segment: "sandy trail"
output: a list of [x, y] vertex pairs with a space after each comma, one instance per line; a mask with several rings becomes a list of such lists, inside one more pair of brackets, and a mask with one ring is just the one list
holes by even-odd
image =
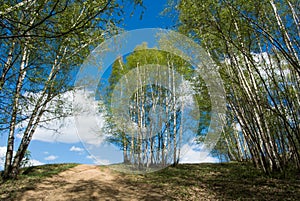
[[146, 185], [136, 184], [125, 179], [119, 174], [113, 171], [108, 168], [90, 165], [79, 165], [73, 168], [72, 168], [50, 178], [45, 179], [32, 190], [29, 190], [22, 194], [17, 200], [22, 200], [27, 201], [31, 200], [60, 201], [73, 200], [77, 201], [106, 200], [168, 200], [163, 194], [162, 189], [153, 189]]

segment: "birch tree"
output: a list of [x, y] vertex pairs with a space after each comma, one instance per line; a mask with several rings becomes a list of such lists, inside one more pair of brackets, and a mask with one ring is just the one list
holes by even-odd
[[[123, 153], [124, 159], [124, 163], [131, 164], [138, 168], [148, 168], [168, 165], [172, 164], [176, 165], [179, 161], [181, 154], [180, 149], [184, 140], [186, 140], [183, 126], [188, 123], [184, 121], [183, 115], [188, 115], [183, 113], [184, 109], [185, 96], [192, 96], [191, 91], [187, 92], [188, 84], [180, 88], [175, 84], [179, 81], [187, 80], [192, 80], [191, 76], [193, 69], [190, 64], [177, 56], [164, 52], [153, 49], [144, 49], [148, 45], [142, 44], [143, 49], [138, 46], [132, 54], [128, 55], [123, 59], [119, 58], [112, 66], [112, 73], [109, 79], [109, 84], [107, 94], [103, 97], [107, 97], [109, 105], [112, 97], [122, 99], [125, 93], [131, 94], [128, 106], [126, 104], [130, 118], [123, 122], [119, 122], [118, 117], [114, 122], [110, 116], [107, 122], [108, 129], [106, 128], [104, 132], [114, 131], [109, 135], [108, 141], [114, 144], [124, 151], [128, 152], [127, 154]], [[151, 76], [155, 77], [154, 81], [150, 84], [145, 82], [146, 78]], [[126, 91], [129, 84], [136, 86], [132, 91]], [[161, 86], [160, 79], [166, 80], [165, 86]], [[117, 88], [118, 94], [113, 96], [111, 95]], [[183, 75], [179, 80], [177, 73]], [[127, 104], [127, 99], [122, 103]], [[123, 127], [123, 123], [127, 125]]]
[[[246, 160], [251, 159], [256, 166], [261, 168], [268, 173], [278, 170], [283, 171], [287, 166], [292, 165], [299, 168], [299, 69], [299, 7], [296, 1], [274, 1], [270, 0], [262, 1], [212, 1], [208, 2], [202, 1], [185, 0], [180, 2], [177, 6], [181, 23], [179, 30], [199, 40], [201, 44], [212, 55], [220, 67], [220, 71], [225, 81], [227, 92], [228, 107], [233, 117], [228, 120], [229, 131], [223, 136], [228, 148], [228, 156], [234, 160]], [[239, 125], [242, 130], [238, 133], [234, 132], [235, 125]]]
[[[73, 76], [83, 60], [94, 46], [103, 40], [105, 35], [113, 34], [117, 30], [115, 24], [119, 21], [111, 16], [121, 11], [119, 5], [114, 1], [47, 1], [26, 0], [19, 2], [5, 2], [1, 7], [0, 13], [1, 25], [1, 47], [4, 51], [1, 54], [1, 78], [0, 82], [1, 106], [1, 118], [5, 120], [1, 125], [1, 129], [8, 134], [7, 151], [3, 176], [4, 180], [18, 177], [20, 165], [35, 131], [40, 123], [51, 120], [46, 118], [48, 113], [54, 114], [55, 118], [63, 117], [70, 114], [71, 111], [61, 107], [60, 95], [72, 89]], [[15, 147], [15, 138], [16, 134], [22, 136], [20, 145]], [[16, 154], [13, 157], [13, 153], [16, 147]], [[26, 109], [27, 113], [23, 113]]]

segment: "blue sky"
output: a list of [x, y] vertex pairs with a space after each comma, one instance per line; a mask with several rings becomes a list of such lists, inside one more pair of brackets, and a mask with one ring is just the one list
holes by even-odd
[[[144, 9], [140, 7], [136, 9], [135, 13], [131, 18], [130, 16], [130, 12], [125, 12], [125, 19], [123, 25], [121, 26], [127, 30], [139, 29], [144, 28], [161, 28], [168, 29], [173, 27], [176, 23], [176, 16], [166, 15], [161, 15], [161, 13], [165, 8], [167, 5], [167, 0], [144, 0], [143, 2], [145, 7]], [[141, 20], [140, 18], [140, 14], [144, 11], [142, 18]]]
[[[74, 126], [65, 127], [65, 132], [58, 134], [53, 131], [48, 131], [39, 128], [29, 146], [32, 162], [35, 164], [60, 163], [66, 163], [73, 162], [78, 163], [93, 164], [94, 161], [86, 150], [84, 145], [79, 139]], [[137, 7], [132, 17], [130, 15], [133, 6], [129, 4], [125, 11], [124, 21], [121, 27], [127, 30], [131, 30], [145, 28], [172, 28], [175, 23], [174, 16], [166, 15], [159, 15], [164, 9], [166, 4], [166, 0], [143, 0], [145, 8]], [[5, 149], [5, 143], [7, 139], [7, 135], [0, 136], [0, 159], [2, 154]], [[112, 155], [113, 150], [109, 148], [101, 148], [99, 151], [104, 155]], [[186, 160], [194, 160], [197, 154], [193, 149]], [[108, 156], [108, 158], [104, 158], [103, 160], [110, 158], [111, 161], [113, 156]], [[17, 136], [16, 140], [17, 144], [20, 140]], [[0, 160], [0, 167], [2, 170], [1, 164], [3, 161]], [[144, 11], [141, 19], [140, 19], [142, 11]], [[49, 127], [53, 126], [50, 122]]]

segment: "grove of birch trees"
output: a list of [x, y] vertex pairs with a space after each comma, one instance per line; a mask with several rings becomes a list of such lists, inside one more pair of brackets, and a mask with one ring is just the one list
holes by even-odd
[[[252, 161], [255, 166], [267, 173], [294, 168], [300, 169], [300, 11], [299, 0], [182, 0], [169, 2], [171, 9], [175, 9], [178, 15], [178, 31], [197, 41], [217, 63], [225, 86], [227, 99], [227, 120], [222, 137], [213, 152], [222, 160]], [[61, 94], [73, 89], [74, 76], [82, 62], [97, 45], [106, 38], [119, 32], [118, 23], [122, 21], [123, 7], [119, 4], [127, 1], [103, 0], [61, 0], [26, 0], [22, 1], [2, 1], [0, 8], [0, 132], [7, 137], [7, 149], [3, 174], [4, 179], [16, 178], [30, 142], [40, 123], [71, 115], [71, 109], [62, 107]], [[105, 101], [109, 106], [114, 88], [121, 79], [136, 83], [137, 90], [133, 91], [129, 101], [128, 114], [132, 123], [119, 122], [110, 115], [110, 107], [107, 111], [105, 131], [109, 141], [123, 150], [124, 163], [135, 164], [140, 168], [180, 163], [181, 147], [187, 132], [196, 134], [199, 142], [203, 141], [205, 130], [209, 124], [211, 107], [209, 94], [201, 76], [193, 76], [193, 68], [185, 61], [169, 53], [152, 50], [137, 50], [131, 54], [121, 57], [114, 62]], [[156, 84], [146, 85], [141, 81], [149, 74], [143, 66], [154, 64], [167, 67], [167, 75], [163, 74], [159, 67], [155, 70], [157, 78], [162, 77], [168, 81], [166, 85], [169, 90]], [[200, 112], [200, 117], [185, 104], [193, 101]], [[118, 86], [118, 97], [126, 92], [126, 87]], [[199, 122], [200, 127], [189, 126], [192, 119]], [[129, 1], [135, 5], [142, 5], [142, 0]], [[135, 68], [135, 77], [125, 76]], [[188, 82], [194, 88], [190, 91], [183, 83]], [[17, 134], [20, 138], [20, 144], [14, 144]], [[183, 120], [184, 116], [189, 116], [188, 121]], [[182, 85], [176, 86], [176, 79]], [[138, 132], [127, 132], [131, 129]], [[183, 99], [190, 101], [179, 101]]]
[[[112, 104], [110, 99], [117, 96], [119, 102], [125, 96], [124, 94], [132, 87], [128, 87], [131, 83], [135, 86], [133, 91], [129, 91], [131, 95], [129, 99], [124, 101], [124, 105], [129, 102], [128, 108], [129, 118], [124, 122], [120, 122], [120, 117], [114, 118], [107, 114], [107, 122], [103, 133], [108, 133], [108, 141], [119, 147], [123, 152], [124, 163], [133, 165], [139, 169], [155, 167], [163, 167], [167, 165], [175, 165], [179, 163], [182, 156], [182, 152], [181, 147], [194, 137], [188, 133], [200, 134], [194, 136], [201, 137], [199, 125], [200, 115], [202, 128], [206, 128], [209, 123], [210, 104], [207, 89], [201, 77], [194, 77], [191, 65], [179, 57], [166, 52], [159, 51], [154, 49], [146, 49], [140, 50], [138, 46], [133, 53], [126, 56], [125, 58], [121, 57], [113, 64], [106, 95], [108, 105]], [[147, 83], [143, 81], [152, 76], [155, 78], [153, 83]], [[195, 110], [188, 109], [194, 102], [197, 108], [193, 107]], [[193, 93], [193, 91], [201, 92], [201, 97], [199, 93]], [[200, 114], [196, 114], [199, 109]], [[113, 114], [111, 110], [108, 114]], [[113, 93], [117, 90], [117, 94]]]
[[227, 124], [223, 136], [215, 150], [220, 156], [226, 156], [228, 160], [245, 161], [253, 161], [254, 165], [261, 168], [267, 173], [274, 171], [283, 171], [290, 167], [300, 169], [300, 65], [299, 61], [300, 55], [300, 12], [299, 1], [289, 0], [278, 1], [272, 0], [265, 0], [261, 1], [253, 0], [230, 1], [226, 0], [217, 1], [191, 0], [182, 0], [176, 5], [179, 15], [179, 31], [196, 39], [209, 53], [219, 65], [226, 89], [227, 97]]
[[[5, 179], [16, 178], [30, 142], [36, 130], [40, 123], [67, 116], [71, 114], [71, 108], [65, 108], [62, 103], [61, 94], [71, 90], [76, 72], [83, 61], [92, 49], [107, 37], [117, 32], [116, 24], [122, 20], [119, 16], [123, 7], [113, 0], [82, 1], [56, 0], [25, 0], [23, 1], [1, 1], [0, 12], [0, 60], [1, 64], [0, 77], [0, 132], [7, 137], [7, 148], [4, 171], [2, 177]], [[15, 140], [17, 135], [21, 137], [21, 142], [17, 145]], [[131, 3], [137, 5], [142, 3], [138, 0]]]

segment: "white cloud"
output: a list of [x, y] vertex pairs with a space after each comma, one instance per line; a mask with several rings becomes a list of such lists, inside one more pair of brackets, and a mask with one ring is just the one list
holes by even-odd
[[[78, 91], [67, 92], [61, 95], [61, 99], [63, 104], [66, 111], [70, 110], [75, 99], [79, 109], [77, 109], [77, 105], [74, 109], [78, 114], [76, 117], [72, 116], [66, 117], [61, 119], [57, 119], [40, 124], [41, 126], [37, 128], [33, 136], [32, 140], [36, 140], [46, 142], [51, 142], [74, 143], [83, 142], [89, 144], [100, 144], [103, 140], [103, 138], [100, 131], [104, 123], [104, 119], [100, 114], [96, 114], [98, 102], [93, 99], [93, 97], [87, 98], [83, 92], [78, 90]], [[34, 97], [35, 100], [39, 95], [39, 93], [36, 94], [28, 93], [23, 95], [25, 96]], [[43, 121], [48, 118], [54, 118], [54, 115], [50, 114], [46, 114], [48, 115], [40, 120]], [[27, 112], [24, 110], [24, 114], [30, 115], [32, 108], [29, 108]], [[24, 121], [22, 126], [26, 126], [29, 121]], [[20, 133], [16, 135], [19, 138], [23, 137]]]
[[[6, 150], [7, 148], [3, 146], [1, 147], [0, 148], [0, 170], [3, 170], [4, 168], [5, 160]], [[39, 161], [34, 159], [30, 159], [27, 166], [35, 166], [42, 165], [45, 164]], [[15, 152], [13, 152], [13, 155], [15, 155]]]
[[[251, 54], [254, 61], [260, 73], [263, 78], [267, 78], [269, 75], [267, 74], [272, 74], [274, 73], [278, 75], [281, 75], [281, 73], [286, 76], [290, 74], [290, 70], [288, 69], [284, 70], [281, 72], [276, 66], [278, 65], [277, 61], [276, 61], [266, 52], [256, 53], [252, 52]], [[287, 59], [281, 58], [280, 57], [280, 61], [281, 65], [287, 65], [288, 63]], [[232, 64], [231, 63], [230, 59], [225, 59], [224, 62], [228, 64]], [[239, 62], [241, 64], [245, 61], [236, 61]]]
[[45, 164], [37, 160], [33, 159], [32, 159], [29, 161], [31, 165], [36, 166], [43, 165]]
[[73, 146], [68, 150], [76, 152], [83, 152], [84, 150], [84, 149], [79, 147]]
[[113, 163], [106, 159], [98, 159], [94, 156], [93, 155], [89, 155], [85, 157], [88, 159], [91, 159], [92, 160], [94, 164], [99, 165], [108, 165], [113, 164]]
[[4, 147], [0, 147], [0, 170], [3, 170], [4, 168], [5, 161], [6, 149], [8, 148]]
[[51, 155], [46, 157], [45, 156], [44, 160], [51, 161], [55, 160], [59, 157], [57, 156]]
[[25, 165], [26, 167], [31, 166], [36, 166], [43, 165], [45, 164], [39, 161], [34, 159], [30, 159], [27, 165]]
[[[46, 128], [40, 127], [38, 128], [33, 136], [33, 140], [37, 140], [45, 142], [56, 142], [71, 143], [75, 143], [80, 141], [76, 132], [74, 121], [72, 117], [67, 117], [61, 121], [57, 120], [54, 120], [48, 123], [47, 127], [51, 128], [54, 130], [50, 130]], [[54, 131], [56, 130], [60, 131], [58, 132]]]
[[94, 163], [97, 165], [107, 165], [112, 164], [110, 161], [105, 159], [101, 160], [97, 159], [98, 160], [94, 160]]
[[209, 153], [204, 151], [199, 150], [198, 146], [196, 145], [187, 145], [187, 144], [182, 147], [183, 153], [181, 158], [180, 163], [217, 163], [219, 159], [209, 156]]

